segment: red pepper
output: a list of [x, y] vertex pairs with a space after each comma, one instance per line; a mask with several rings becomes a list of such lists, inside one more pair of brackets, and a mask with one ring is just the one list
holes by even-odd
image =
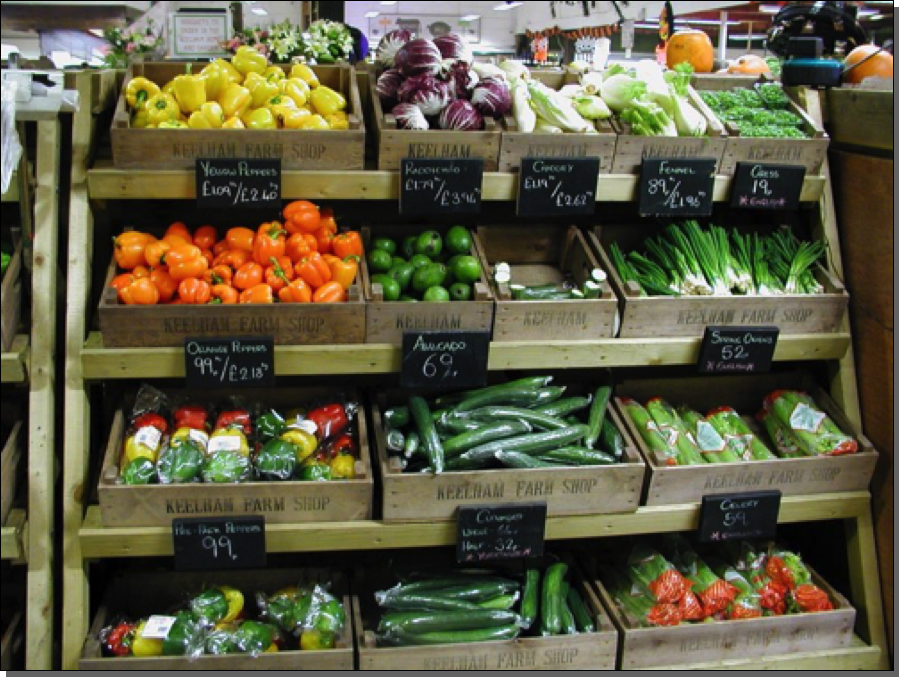
[[352, 435], [348, 433], [341, 434], [329, 444], [327, 449], [329, 459], [333, 459], [339, 455], [344, 455], [357, 456], [357, 447]]
[[316, 436], [321, 440], [325, 440], [342, 432], [349, 424], [347, 413], [343, 405], [338, 403], [333, 403], [313, 410], [308, 413], [306, 418], [316, 424], [317, 428]]
[[131, 427], [137, 430], [147, 427], [154, 427], [163, 433], [167, 432], [168, 428], [166, 420], [158, 414], [154, 413], [145, 413], [132, 420]]
[[252, 432], [252, 426], [249, 413], [245, 410], [234, 410], [220, 413], [217, 418], [215, 423], [214, 430], [218, 430], [230, 427], [241, 427], [245, 435], [250, 435]]
[[106, 653], [111, 656], [118, 657], [128, 657], [132, 654], [131, 646], [136, 629], [136, 625], [129, 623], [123, 622], [109, 629], [104, 641], [104, 648]]
[[180, 407], [174, 414], [174, 426], [176, 430], [182, 428], [189, 428], [206, 432], [207, 421], [208, 415], [204, 407], [193, 405]]

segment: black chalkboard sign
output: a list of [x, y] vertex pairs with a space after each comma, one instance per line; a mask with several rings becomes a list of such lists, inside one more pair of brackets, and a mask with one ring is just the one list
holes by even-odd
[[481, 210], [481, 201], [483, 174], [483, 159], [450, 160], [436, 159], [414, 159], [406, 158], [401, 161], [399, 213], [411, 215], [462, 214], [479, 214]]
[[774, 539], [776, 534], [781, 495], [779, 490], [703, 496], [700, 513], [699, 540], [704, 543], [722, 542], [730, 540], [755, 539]]
[[261, 516], [178, 518], [172, 521], [172, 533], [174, 548], [175, 568], [180, 571], [201, 570], [220, 570], [254, 568], [265, 568], [266, 562], [265, 519]]
[[197, 206], [201, 208], [244, 208], [281, 210], [281, 159], [198, 158], [196, 162], [196, 186]]
[[519, 176], [517, 210], [518, 216], [557, 216], [587, 214], [593, 214], [595, 209], [597, 184], [600, 162], [599, 158], [522, 158]]
[[805, 167], [801, 166], [739, 162], [736, 168], [731, 196], [731, 206], [735, 208], [769, 210], [794, 210], [798, 208], [806, 171]]
[[698, 363], [700, 373], [721, 373], [725, 374], [746, 373], [764, 373], [770, 371], [779, 335], [779, 328], [772, 327], [708, 326], [705, 330]]
[[185, 338], [184, 349], [186, 379], [188, 387], [197, 388], [269, 387], [275, 385], [274, 352], [274, 341], [272, 337], [254, 337], [250, 338]]
[[457, 525], [457, 562], [462, 563], [480, 562], [490, 560], [538, 557], [543, 555], [547, 510], [546, 502], [538, 503], [485, 506], [459, 506]]
[[405, 331], [403, 335], [401, 377], [402, 388], [476, 388], [486, 385], [487, 365], [490, 340], [490, 333], [485, 331], [441, 331], [417, 332]]
[[712, 212], [716, 161], [711, 158], [643, 158], [641, 171], [639, 213], [643, 216], [709, 216]]

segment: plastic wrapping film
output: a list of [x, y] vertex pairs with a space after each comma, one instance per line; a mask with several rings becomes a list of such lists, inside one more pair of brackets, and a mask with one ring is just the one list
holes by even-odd
[[18, 87], [18, 83], [14, 81], [2, 80], [2, 121], [0, 121], [0, 130], [2, 130], [2, 148], [0, 158], [0, 191], [5, 194], [8, 190], [13, 174], [20, 161], [22, 149], [15, 123], [16, 109], [16, 91]]

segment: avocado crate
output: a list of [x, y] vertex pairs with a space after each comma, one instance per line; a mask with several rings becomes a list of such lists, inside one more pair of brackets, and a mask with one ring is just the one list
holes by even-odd
[[21, 313], [22, 295], [22, 284], [20, 278], [22, 267], [22, 244], [20, 241], [15, 249], [0, 286], [0, 347], [4, 353], [10, 350], [17, 331]]
[[849, 303], [849, 295], [841, 281], [825, 267], [818, 265], [815, 277], [825, 291], [820, 294], [786, 294], [767, 296], [642, 296], [640, 286], [631, 281], [625, 284], [611, 261], [607, 248], [614, 241], [626, 253], [635, 249], [643, 249], [644, 240], [661, 232], [662, 225], [642, 224], [640, 228], [616, 225], [595, 228], [587, 235], [602, 268], [608, 272], [612, 287], [622, 305], [619, 338], [664, 337], [703, 337], [707, 325], [776, 326], [782, 334], [828, 334], [840, 332]]
[[[808, 115], [792, 98], [787, 109], [802, 119], [801, 129], [810, 137], [805, 139], [742, 137], [737, 126], [727, 121], [723, 121], [727, 134], [717, 174], [731, 176], [736, 172], [737, 163], [767, 163], [800, 166], [805, 167], [807, 175], [817, 175], [826, 157], [830, 140], [822, 127]], [[693, 78], [693, 86], [697, 92], [706, 91], [729, 91], [737, 87], [753, 88], [755, 84], [771, 81], [764, 78], [755, 78], [745, 83], [746, 77], [737, 80], [732, 76], [728, 78]], [[716, 115], [698, 95], [697, 104], [703, 114], [708, 117]]]
[[[375, 631], [379, 621], [379, 608], [374, 599], [374, 592], [392, 587], [396, 580], [385, 575], [388, 567], [366, 567], [366, 573], [376, 571], [382, 573], [373, 575], [358, 575], [354, 586], [353, 611], [360, 670], [615, 670], [618, 648], [618, 635], [607, 612], [591, 587], [576, 568], [569, 569], [570, 579], [580, 594], [596, 626], [596, 632], [542, 637], [522, 637], [512, 640], [435, 644], [424, 646], [377, 647]], [[501, 574], [515, 568], [507, 565], [496, 572]]]
[[377, 80], [380, 73], [369, 72], [370, 97], [372, 109], [371, 122], [374, 131], [377, 149], [377, 170], [399, 171], [402, 159], [442, 159], [453, 160], [482, 159], [484, 172], [495, 172], [498, 168], [502, 137], [502, 123], [486, 116], [484, 131], [455, 131], [436, 128], [427, 130], [405, 130], [398, 128], [396, 119], [389, 110], [385, 110], [376, 91]]
[[[778, 490], [785, 496], [793, 496], [867, 490], [879, 455], [869, 441], [849, 420], [827, 393], [817, 386], [808, 375], [800, 372], [784, 372], [759, 375], [721, 376], [702, 376], [673, 379], [629, 380], [619, 383], [615, 390], [614, 407], [648, 465], [648, 480], [643, 504], [650, 506], [701, 502], [703, 496], [731, 492]], [[621, 398], [629, 397], [644, 405], [650, 398], [661, 397], [674, 406], [686, 405], [702, 414], [722, 406], [732, 407], [773, 453], [775, 447], [754, 417], [762, 408], [764, 397], [777, 390], [797, 390], [807, 392], [843, 432], [858, 441], [857, 453], [834, 456], [823, 456], [680, 466], [669, 466], [648, 448], [622, 405]]]
[[[579, 466], [552, 468], [479, 470], [473, 471], [446, 471], [439, 475], [428, 473], [404, 473], [399, 459], [388, 455], [383, 415], [388, 407], [406, 403], [407, 392], [395, 391], [380, 395], [372, 407], [375, 442], [383, 492], [382, 518], [387, 522], [449, 520], [457, 519], [457, 509], [463, 506], [515, 504], [538, 500], [547, 502], [547, 516], [629, 513], [637, 511], [646, 468], [618, 414], [609, 406], [607, 414], [624, 438], [626, 446], [621, 464], [605, 466]], [[568, 388], [566, 395], [584, 394], [577, 388]]]
[[[343, 573], [314, 569], [267, 569], [209, 573], [186, 573], [166, 571], [139, 572], [127, 571], [113, 578], [106, 590], [85, 642], [78, 664], [79, 670], [129, 671], [186, 670], [220, 671], [225, 670], [353, 670], [354, 664], [352, 607], [347, 584]], [[108, 624], [123, 616], [135, 620], [155, 614], [164, 614], [185, 604], [191, 594], [198, 594], [211, 585], [229, 586], [243, 592], [246, 608], [256, 608], [255, 593], [271, 594], [284, 587], [331, 583], [329, 592], [342, 602], [346, 617], [345, 629], [332, 650], [298, 650], [267, 652], [254, 656], [246, 654], [206, 655], [194, 658], [161, 656], [151, 657], [104, 657], [99, 639], [100, 631]]]
[[629, 125], [614, 117], [613, 124], [618, 134], [612, 170], [612, 174], [640, 174], [643, 160], [655, 158], [669, 159], [706, 158], [716, 160], [716, 175], [721, 173], [722, 158], [725, 148], [727, 133], [724, 126], [714, 115], [710, 115], [694, 89], [690, 87], [688, 93], [688, 101], [697, 108], [706, 120], [708, 127], [706, 137], [684, 137], [640, 136], [631, 134]]
[[[610, 121], [599, 121], [596, 134], [572, 133], [526, 133], [520, 131], [512, 113], [505, 115], [505, 128], [502, 134], [502, 143], [499, 161], [499, 172], [511, 172], [520, 170], [522, 158], [583, 158], [594, 157], [599, 158], [599, 173], [611, 173], [617, 139], [617, 135]], [[577, 75], [560, 72], [532, 72], [530, 77], [557, 91], [564, 85], [577, 82]]]
[[[472, 300], [444, 302], [418, 302], [384, 301], [382, 285], [370, 281], [373, 274], [364, 258], [361, 268], [366, 303], [365, 343], [402, 345], [404, 331], [443, 331], [452, 330], [492, 332], [494, 313], [494, 299], [482, 264], [480, 280], [474, 283]], [[402, 237], [422, 233], [426, 228], [422, 226], [379, 226], [374, 228], [366, 227], [361, 228], [365, 251], [369, 252], [369, 244], [374, 237], [383, 236], [394, 239], [399, 247]], [[473, 231], [471, 255], [478, 257], [476, 235]], [[442, 236], [446, 234], [448, 227], [434, 227]]]
[[257, 335], [273, 337], [275, 345], [324, 345], [364, 343], [366, 308], [362, 295], [362, 274], [357, 274], [356, 283], [349, 288], [347, 301], [342, 303], [299, 303], [208, 305], [127, 305], [120, 301], [115, 290], [108, 285], [117, 273], [114, 259], [110, 264], [98, 309], [99, 325], [105, 348], [182, 347], [186, 338], [206, 338]]
[[16, 494], [18, 474], [18, 468], [24, 444], [22, 429], [22, 422], [18, 421], [13, 426], [4, 444], [0, 458], [0, 525], [6, 525]]
[[[290, 524], [316, 522], [340, 522], [371, 519], [372, 513], [373, 484], [366, 418], [361, 400], [352, 394], [352, 399], [360, 404], [354, 422], [359, 456], [355, 465], [355, 478], [351, 480], [316, 481], [258, 481], [230, 484], [201, 483], [133, 486], [120, 483], [120, 463], [127, 432], [126, 410], [119, 409], [114, 416], [99, 479], [98, 493], [102, 523], [107, 527], [130, 527], [169, 526], [175, 518], [215, 516], [263, 516], [267, 524]], [[340, 391], [308, 388], [280, 388], [263, 391], [247, 390], [241, 394], [248, 401], [260, 401], [281, 411], [309, 402], [340, 401]], [[211, 393], [205, 398], [196, 392], [173, 394], [190, 395], [200, 401], [217, 401], [222, 396]]]
[[[511, 284], [530, 286], [560, 283], [569, 276], [580, 290], [594, 271], [603, 269], [577, 227], [536, 226], [479, 226], [476, 230], [477, 242], [486, 270], [491, 275], [497, 263], [504, 262], [511, 266]], [[496, 302], [493, 341], [498, 342], [544, 340], [591, 340], [614, 337], [618, 300], [608, 281], [600, 283], [600, 299], [543, 300], [514, 300], [508, 283], [497, 283], [491, 279]]]
[[[194, 169], [197, 158], [280, 159], [283, 170], [364, 170], [365, 134], [361, 101], [353, 67], [348, 65], [319, 65], [311, 67], [322, 84], [341, 93], [346, 99], [349, 130], [324, 130], [178, 129], [132, 128], [125, 100], [125, 89], [132, 78], [142, 76], [162, 86], [175, 77], [184, 74], [188, 64], [175, 62], [132, 64], [127, 73], [114, 115], [111, 130], [113, 164], [119, 169]], [[283, 65], [284, 72], [289, 73], [290, 65]]]

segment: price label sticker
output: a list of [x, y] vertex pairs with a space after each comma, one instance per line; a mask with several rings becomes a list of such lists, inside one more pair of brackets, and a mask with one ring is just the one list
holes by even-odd
[[705, 543], [718, 543], [731, 540], [756, 539], [774, 539], [776, 535], [781, 495], [779, 490], [703, 496], [701, 505], [699, 529], [699, 541]]
[[170, 616], [150, 616], [142, 632], [142, 637], [146, 639], [158, 639], [163, 640], [167, 638], [170, 631], [177, 619]]
[[244, 208], [281, 210], [281, 181], [282, 175], [280, 159], [198, 158], [196, 162], [196, 199], [198, 208]]
[[731, 195], [731, 206], [736, 208], [766, 210], [794, 210], [798, 208], [806, 171], [805, 167], [800, 166], [738, 162], [736, 168]]
[[459, 506], [457, 522], [457, 562], [466, 563], [503, 559], [511, 559], [543, 556], [547, 503], [536, 503], [483, 506]]
[[707, 326], [702, 341], [698, 365], [700, 373], [711, 374], [765, 373], [770, 371], [779, 335], [779, 327]]
[[707, 216], [712, 214], [716, 161], [712, 158], [643, 158], [641, 171], [639, 212], [641, 216]]
[[593, 214], [595, 210], [597, 185], [600, 166], [600, 158], [522, 158], [519, 176], [517, 211], [518, 216], [555, 216]]
[[256, 568], [266, 568], [265, 518], [261, 516], [228, 517], [175, 518], [172, 523], [172, 532], [174, 548], [175, 568], [180, 571], [205, 571]]
[[403, 332], [401, 379], [402, 388], [476, 388], [486, 385], [490, 332], [482, 331], [407, 332]]
[[270, 387], [275, 385], [274, 353], [274, 339], [270, 337], [255, 337], [253, 338], [186, 338], [184, 342], [185, 371], [188, 388]]
[[481, 201], [483, 177], [483, 159], [454, 160], [405, 158], [401, 161], [399, 210], [401, 214], [424, 216], [442, 214], [479, 214], [481, 210]]

